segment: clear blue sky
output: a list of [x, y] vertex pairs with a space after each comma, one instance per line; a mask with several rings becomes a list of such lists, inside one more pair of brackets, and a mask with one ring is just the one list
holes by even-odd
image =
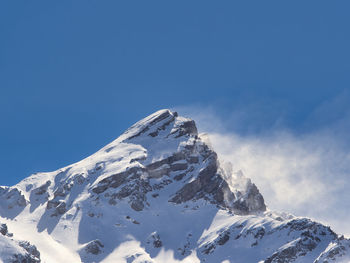
[[[12, 185], [33, 172], [54, 170], [88, 156], [115, 138], [134, 122], [158, 109], [180, 106], [211, 106], [223, 117], [248, 105], [257, 105], [257, 113], [263, 120], [250, 123], [253, 133], [266, 129], [282, 116], [284, 126], [298, 133], [321, 125], [323, 119], [313, 120], [315, 110], [333, 98], [347, 94], [350, 82], [350, 1], [113, 1], [46, 1], [1, 1], [0, 6], [0, 185]], [[341, 118], [349, 103], [344, 103], [326, 117], [326, 122]]]

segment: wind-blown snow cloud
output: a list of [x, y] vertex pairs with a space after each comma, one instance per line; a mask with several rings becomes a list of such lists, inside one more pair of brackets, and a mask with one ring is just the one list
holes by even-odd
[[346, 219], [350, 220], [350, 207], [347, 201], [349, 197], [348, 190], [350, 186], [349, 178], [350, 164], [350, 154], [341, 150], [336, 143], [325, 142], [332, 139], [310, 135], [303, 137], [298, 137], [291, 134], [276, 134], [271, 138], [250, 137], [246, 138], [233, 134], [211, 133], [209, 136], [214, 147], [218, 152], [221, 158], [232, 163], [235, 170], [241, 170], [257, 184], [271, 209], [284, 210], [295, 214], [313, 217], [335, 226], [338, 231], [348, 226], [342, 224]]
[[[218, 152], [220, 160], [232, 162], [234, 170], [240, 170], [256, 184], [262, 193], [269, 208], [273, 210], [279, 210], [289, 212], [298, 216], [307, 216], [329, 225], [339, 233], [350, 235], [350, 201], [350, 157], [349, 136], [346, 132], [350, 122], [350, 116], [348, 112], [339, 110], [340, 98], [335, 98], [336, 110], [343, 114], [339, 118], [334, 118], [325, 125], [319, 125], [307, 132], [299, 133], [287, 130], [279, 125], [274, 125], [262, 132], [245, 134], [229, 128], [224, 119], [219, 117], [211, 108], [202, 109], [185, 107], [178, 108], [180, 112], [195, 119], [200, 131], [208, 134], [214, 149]], [[323, 105], [314, 111], [313, 115], [327, 114], [332, 115], [332, 103], [327, 102], [328, 106]], [[250, 116], [239, 111], [228, 118], [237, 126], [242, 125], [234, 120], [240, 120], [242, 116]], [[327, 108], [331, 110], [327, 113]]]

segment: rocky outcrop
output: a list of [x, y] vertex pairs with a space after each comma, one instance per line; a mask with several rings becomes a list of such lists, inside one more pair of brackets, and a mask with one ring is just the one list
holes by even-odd
[[0, 186], [0, 197], [2, 201], [0, 203], [2, 207], [10, 209], [17, 207], [25, 207], [27, 204], [28, 203], [24, 196], [20, 190], [16, 188]]
[[329, 244], [325, 251], [321, 253], [321, 254], [316, 260], [314, 263], [319, 263], [344, 262], [350, 262], [350, 240], [346, 239], [342, 236], [341, 236]]
[[[92, 189], [93, 192], [97, 194], [103, 193], [105, 191], [109, 188], [117, 188], [123, 184], [131, 180], [139, 177], [142, 173], [144, 169], [140, 167], [133, 167], [123, 172], [115, 174], [104, 179], [99, 182], [97, 186]], [[129, 180], [128, 179], [127, 181], [128, 177], [130, 177]]]
[[[222, 170], [218, 161], [217, 154], [202, 140], [198, 136], [198, 132], [194, 121], [183, 117], [179, 117], [177, 113], [166, 110], [157, 115], [152, 115], [136, 124], [126, 131], [126, 135], [131, 135], [126, 137], [128, 142], [136, 141], [143, 136], [147, 136], [152, 137], [156, 146], [157, 141], [167, 140], [172, 143], [178, 141], [177, 151], [172, 153], [167, 157], [156, 161], [150, 160], [146, 157], [141, 159], [133, 159], [129, 162], [133, 165], [125, 170], [107, 177], [98, 182], [91, 190], [96, 194], [103, 194], [109, 198], [109, 203], [115, 205], [120, 199], [129, 198], [129, 202], [132, 208], [137, 211], [142, 211], [147, 204], [147, 193], [159, 190], [166, 186], [171, 185], [175, 181], [179, 181], [183, 182], [182, 186], [178, 189], [174, 189], [174, 194], [168, 201], [172, 203], [178, 204], [194, 200], [205, 199], [221, 208], [228, 209], [238, 214], [247, 214], [265, 211], [266, 207], [263, 198], [254, 184], [244, 193], [236, 197], [222, 174]], [[158, 180], [155, 184], [153, 179]], [[152, 192], [152, 196], [156, 194]]]
[[8, 230], [8, 228], [6, 224], [1, 224], [0, 227], [0, 233], [4, 236], [8, 236], [9, 235]]
[[13, 262], [17, 262], [34, 263], [39, 263], [41, 262], [40, 257], [40, 253], [37, 249], [36, 246], [32, 245], [27, 241], [20, 241], [19, 243], [20, 247], [24, 248], [27, 253], [23, 255], [24, 254], [18, 254], [14, 255], [15, 261]]
[[32, 190], [32, 193], [36, 195], [44, 195], [42, 194], [47, 193], [48, 188], [51, 184], [51, 181], [47, 181], [46, 183], [37, 188]]
[[67, 211], [67, 207], [65, 202], [63, 201], [59, 201], [51, 200], [47, 202], [47, 206], [46, 206], [48, 210], [54, 208], [55, 208], [54, 212], [50, 215], [52, 216], [55, 216], [62, 215]]
[[147, 244], [151, 244], [154, 248], [161, 248], [162, 246], [163, 245], [159, 235], [157, 232], [153, 232], [148, 238], [147, 240]]
[[273, 263], [286, 262], [286, 263], [290, 262], [294, 262], [298, 257], [303, 256], [310, 252], [317, 247], [318, 243], [322, 240], [316, 239], [316, 240], [312, 237], [304, 234], [302, 237], [292, 241], [285, 245], [264, 261], [264, 263]]
[[0, 232], [2, 236], [0, 236], [0, 243], [2, 244], [6, 244], [6, 249], [8, 252], [11, 251], [12, 255], [8, 255], [6, 260], [8, 260], [5, 262], [16, 263], [39, 263], [41, 262], [40, 257], [40, 253], [35, 246], [31, 244], [27, 241], [19, 241], [14, 238], [13, 234], [8, 232], [8, 228], [6, 224], [1, 224], [0, 227]]
[[85, 245], [84, 248], [85, 252], [89, 254], [97, 255], [101, 253], [103, 251], [101, 250], [104, 246], [100, 240], [93, 240]]
[[212, 151], [206, 146], [202, 156], [205, 161], [203, 162], [205, 166], [200, 171], [194, 180], [184, 185], [169, 201], [179, 204], [190, 200], [203, 198], [223, 208], [228, 209], [238, 214], [246, 214], [265, 211], [266, 207], [262, 196], [254, 184], [245, 195], [244, 198], [237, 198], [230, 188], [228, 184], [220, 173], [219, 164], [216, 153]]
[[317, 247], [321, 243], [323, 239], [328, 239], [330, 238], [335, 240], [337, 237], [335, 233], [329, 228], [305, 218], [301, 219], [295, 219], [288, 222], [268, 233], [269, 235], [280, 232], [284, 229], [288, 230], [288, 235], [291, 236], [295, 235], [295, 239], [294, 239], [280, 248], [263, 262], [267, 263], [288, 262], [293, 262], [299, 257], [304, 256], [309, 253]]

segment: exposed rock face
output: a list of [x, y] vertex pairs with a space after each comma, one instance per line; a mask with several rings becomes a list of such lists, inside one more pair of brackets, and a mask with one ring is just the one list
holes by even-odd
[[234, 194], [230, 190], [227, 184], [223, 179], [218, 173], [218, 163], [216, 154], [214, 152], [210, 152], [203, 156], [206, 160], [206, 166], [199, 171], [198, 177], [194, 180], [184, 185], [176, 194], [170, 201], [176, 203], [182, 203], [190, 200], [194, 198], [206, 198], [219, 205], [223, 207], [229, 208], [233, 208], [233, 202], [235, 198]]
[[[281, 239], [281, 236], [286, 236], [284, 244], [260, 262], [268, 263], [291, 262], [322, 262], [324, 263], [328, 261], [319, 261], [327, 256], [322, 254], [316, 261], [315, 256], [311, 256], [315, 250], [325, 249], [325, 245], [332, 241], [338, 240], [337, 235], [329, 228], [305, 218], [291, 218], [293, 219], [280, 218], [281, 222], [277, 227], [270, 227], [277, 222], [275, 220], [269, 222], [265, 216], [266, 222], [258, 224], [254, 223], [248, 228], [249, 221], [241, 221], [241, 224], [234, 224], [228, 227], [224, 227], [216, 234], [216, 238], [208, 242], [203, 242], [201, 253], [208, 255], [214, 254], [219, 247], [228, 243], [232, 243], [238, 245], [240, 249], [244, 249], [248, 243], [252, 252], [263, 244], [267, 244], [271, 245]], [[336, 252], [341, 254], [341, 246], [332, 246]], [[334, 256], [331, 249], [328, 251]], [[347, 251], [344, 248], [343, 254]], [[242, 246], [237, 244], [247, 244]], [[309, 257], [309, 261], [304, 259]], [[265, 251], [269, 251], [268, 247]]]
[[[266, 210], [264, 200], [256, 185], [241, 173], [232, 170], [232, 166], [222, 163], [203, 135], [199, 134], [194, 121], [180, 116], [169, 110], [161, 110], [136, 123], [114, 141], [86, 159], [53, 172], [34, 174], [13, 187], [0, 187], [0, 215], [9, 225], [14, 234], [10, 233], [6, 224], [0, 225], [0, 262], [40, 262], [40, 249], [43, 262], [126, 262], [143, 262], [158, 263], [171, 256], [178, 262], [227, 262], [244, 263], [269, 262], [320, 263], [341, 262], [349, 257], [350, 241], [337, 236], [330, 228], [306, 219]], [[33, 236], [29, 243], [15, 240], [17, 232], [24, 236]], [[4, 250], [9, 252], [6, 257], [2, 254]]]
[[26, 206], [27, 204], [27, 202], [24, 196], [19, 189], [15, 188], [9, 187], [0, 186], [0, 197], [2, 198], [1, 207], [10, 209], [15, 208], [22, 208]]
[[[237, 198], [230, 188], [228, 184], [222, 176], [219, 162], [216, 153], [205, 144], [198, 135], [197, 129], [194, 121], [183, 118], [174, 113], [167, 110], [141, 124], [137, 123], [126, 132], [126, 135], [131, 134], [127, 139], [128, 142], [138, 141], [141, 135], [153, 137], [156, 144], [157, 140], [164, 140], [175, 141], [181, 138], [183, 139], [178, 141], [179, 146], [176, 151], [167, 157], [156, 161], [148, 160], [147, 157], [137, 160], [134, 159], [130, 162], [135, 165], [126, 170], [105, 178], [98, 183], [92, 190], [96, 194], [104, 193], [108, 189], [121, 189], [110, 194], [111, 198], [110, 203], [115, 204], [117, 199], [122, 199], [128, 197], [132, 208], [137, 211], [143, 210], [147, 202], [147, 193], [158, 190], [171, 183], [182, 180], [183, 185], [168, 201], [178, 204], [193, 200], [204, 199], [223, 208], [228, 209], [238, 214], [246, 214], [265, 211], [266, 207], [262, 196], [254, 184], [244, 197]], [[159, 184], [151, 184], [154, 178], [164, 180]], [[193, 173], [194, 169], [199, 172]]]
[[24, 255], [20, 254], [16, 254], [14, 257], [17, 259], [14, 262], [36, 263], [40, 263], [41, 262], [40, 257], [40, 252], [37, 250], [36, 246], [32, 245], [27, 241], [21, 241], [20, 240], [19, 245], [23, 248], [28, 252]]
[[161, 248], [162, 246], [162, 242], [158, 233], [156, 232], [154, 232], [148, 237], [147, 242], [149, 244], [153, 244], [151, 245], [155, 248]]
[[101, 249], [105, 246], [101, 243], [102, 242], [98, 240], [94, 240], [90, 242], [85, 246], [84, 250], [85, 248], [86, 253], [91, 254], [97, 255], [101, 253], [102, 252]]
[[231, 191], [229, 186], [220, 173], [218, 160], [216, 153], [206, 148], [202, 157], [205, 159], [205, 167], [201, 169], [196, 179], [184, 185], [170, 201], [176, 203], [182, 203], [194, 199], [204, 198], [219, 206], [233, 211], [238, 214], [247, 214], [257, 212], [262, 212], [266, 210], [263, 197], [259, 192], [255, 185], [250, 188], [245, 198], [237, 198], [233, 192]]
[[329, 244], [329, 245], [323, 253], [316, 259], [315, 263], [324, 263], [339, 262], [343, 263], [350, 262], [350, 240], [346, 239], [343, 237], [339, 237]]
[[37, 188], [33, 190], [33, 193], [36, 195], [42, 195], [47, 192], [48, 188], [51, 184], [51, 181], [47, 181], [46, 183]]
[[3, 252], [5, 255], [5, 262], [18, 263], [41, 263], [40, 257], [40, 253], [35, 246], [31, 244], [27, 241], [19, 241], [13, 238], [13, 234], [8, 232], [8, 228], [6, 224], [1, 224], [0, 228], [0, 232], [2, 236], [0, 236], [0, 244], [6, 244], [6, 249], [1, 251], [2, 248], [0, 246], [0, 252], [1, 250], [0, 257]]
[[4, 236], [6, 236], [8, 233], [8, 229], [6, 224], [1, 224], [0, 227], [0, 233]]

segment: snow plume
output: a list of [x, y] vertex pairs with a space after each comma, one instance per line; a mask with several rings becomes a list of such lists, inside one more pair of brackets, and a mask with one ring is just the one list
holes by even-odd
[[[313, 112], [312, 117], [324, 115], [330, 121], [322, 125], [318, 124], [304, 132], [296, 132], [282, 127], [276, 123], [264, 131], [255, 133], [243, 133], [238, 131], [242, 124], [235, 121], [240, 120], [242, 116], [252, 117], [250, 121], [254, 122], [254, 116], [240, 112], [223, 119], [211, 109], [179, 108], [178, 112], [183, 112], [195, 120], [200, 132], [207, 132], [213, 147], [221, 160], [231, 162], [235, 172], [240, 170], [256, 184], [263, 195], [269, 209], [289, 212], [298, 216], [307, 216], [331, 226], [335, 231], [350, 235], [350, 227], [348, 223], [350, 219], [350, 162], [350, 135], [348, 135], [350, 120], [349, 112], [339, 110], [339, 97], [333, 103], [338, 105], [335, 110], [330, 107], [332, 103], [328, 102]], [[342, 113], [341, 118], [331, 121], [331, 117], [334, 112]], [[228, 128], [228, 119], [236, 125], [235, 129]], [[330, 110], [327, 114], [327, 105]]]

